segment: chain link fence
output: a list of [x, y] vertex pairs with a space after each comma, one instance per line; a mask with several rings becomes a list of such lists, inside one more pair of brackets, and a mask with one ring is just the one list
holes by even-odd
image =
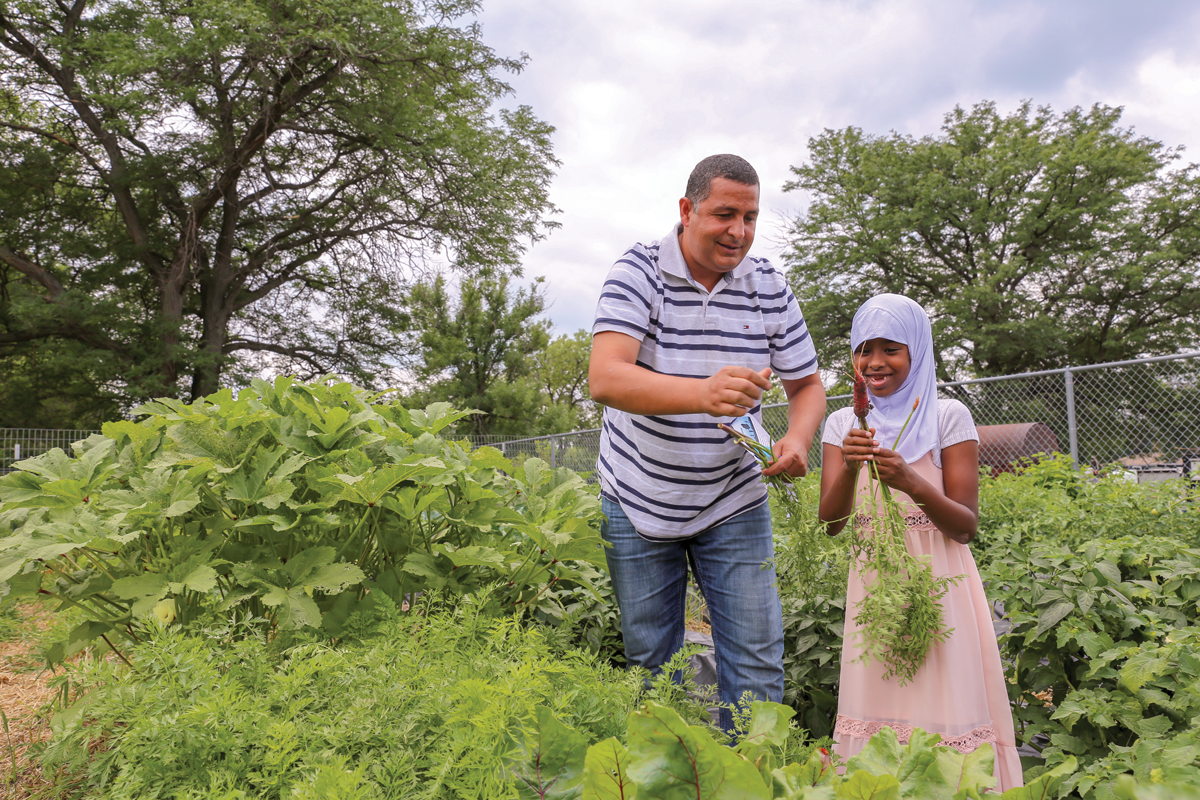
[[[1019, 456], [1051, 449], [1070, 454], [1077, 462], [1099, 469], [1114, 462], [1147, 476], [1200, 475], [1200, 352], [940, 384], [938, 397], [958, 399], [969, 408], [977, 426], [989, 428], [981, 434], [983, 458], [989, 449], [996, 464], [1006, 464]], [[496, 446], [512, 459], [533, 456], [586, 473], [593, 472], [599, 451], [599, 429], [529, 438], [472, 437], [472, 444]], [[763, 424], [774, 437], [781, 437], [787, 430], [787, 404], [764, 405]], [[828, 397], [826, 415], [851, 403], [849, 394]], [[809, 464], [820, 467], [822, 452], [819, 433], [810, 449]]]
[[485, 436], [470, 436], [466, 437], [475, 447], [487, 445], [497, 448], [507, 457], [519, 463], [527, 458], [536, 457], [548, 462], [552, 467], [566, 467], [586, 476], [595, 472], [599, 451], [600, 428], [528, 438]]
[[[977, 426], [992, 426], [982, 434], [981, 450], [1000, 454], [997, 464], [1022, 454], [1050, 448], [1070, 454], [1078, 463], [1098, 468], [1116, 462], [1144, 476], [1200, 475], [1200, 352], [940, 384], [939, 397], [958, 399], [968, 406]], [[599, 450], [599, 429], [535, 437], [465, 436], [475, 446], [491, 445], [516, 461], [537, 456], [555, 466], [568, 467], [586, 475], [594, 472]], [[70, 444], [96, 432], [28, 429], [0, 429], [0, 472], [7, 472], [16, 459], [32, 457], [55, 447], [70, 451]], [[775, 438], [787, 431], [786, 404], [764, 406], [763, 423]], [[827, 414], [851, 403], [850, 395], [829, 396]], [[820, 467], [821, 450], [819, 434], [810, 452], [809, 464]]]
[[71, 444], [101, 431], [95, 430], [34, 429], [28, 428], [0, 428], [0, 475], [11, 471], [13, 463], [41, 454], [55, 448], [71, 453]]

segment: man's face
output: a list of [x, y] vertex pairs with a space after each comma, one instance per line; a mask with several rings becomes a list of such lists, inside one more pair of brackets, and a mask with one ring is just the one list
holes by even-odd
[[746, 256], [754, 239], [755, 226], [759, 210], [759, 187], [744, 184], [723, 178], [714, 178], [709, 195], [695, 207], [687, 197], [680, 199], [681, 219], [684, 229], [680, 237], [681, 249], [694, 279], [711, 290], [720, 276], [733, 270]]

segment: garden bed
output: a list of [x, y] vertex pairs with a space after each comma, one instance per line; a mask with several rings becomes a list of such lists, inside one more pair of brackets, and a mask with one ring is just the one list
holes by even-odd
[[[785, 620], [785, 710], [758, 709], [769, 750], [729, 749], [711, 728], [703, 693], [661, 679], [646, 693], [641, 676], [622, 670], [620, 631], [600, 547], [596, 491], [573, 473], [532, 458], [517, 466], [487, 447], [473, 451], [438, 435], [457, 416], [442, 406], [422, 412], [381, 406], [351, 387], [279, 382], [192, 406], [153, 404], [139, 423], [117, 423], [79, 448], [78, 459], [52, 453], [0, 481], [0, 571], [8, 598], [54, 596], [76, 615], [45, 652], [53, 662], [86, 655], [67, 666], [73, 703], [60, 709], [41, 759], [53, 781], [46, 797], [524, 796], [531, 736], [553, 727], [576, 755], [612, 739], [636, 762], [657, 756], [632, 731], [663, 724], [736, 773], [742, 759], [819, 779], [823, 794], [849, 792], [812, 753], [832, 728], [845, 614], [845, 537], [816, 537], [816, 475], [797, 483], [795, 501], [776, 513], [777, 568]], [[1020, 742], [1042, 759], [1025, 777], [1092, 799], [1133, 792], [1122, 776], [1200, 786], [1200, 523], [1194, 488], [1181, 481], [1140, 487], [1117, 479], [1087, 480], [1061, 459], [1046, 459], [1023, 472], [982, 479], [980, 536], [971, 546], [991, 596], [1012, 626], [1001, 639]], [[884, 773], [943, 751], [924, 739], [915, 749], [894, 752]], [[652, 721], [637, 715], [648, 700], [665, 710]], [[770, 768], [755, 773], [772, 792]]]

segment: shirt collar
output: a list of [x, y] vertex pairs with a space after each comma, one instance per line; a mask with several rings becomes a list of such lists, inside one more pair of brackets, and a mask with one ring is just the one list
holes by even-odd
[[[682, 230], [682, 223], [676, 223], [668, 234], [660, 240], [659, 249], [659, 268], [665, 273], [694, 283], [679, 244], [679, 235]], [[724, 275], [725, 284], [750, 275], [754, 270], [756, 266], [748, 254], [737, 267]]]

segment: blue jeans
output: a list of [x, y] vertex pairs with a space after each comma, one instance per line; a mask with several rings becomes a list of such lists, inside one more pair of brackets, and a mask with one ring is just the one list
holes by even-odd
[[[689, 562], [710, 614], [720, 701], [726, 704], [739, 702], [747, 691], [756, 699], [783, 702], [783, 647], [782, 614], [773, 564], [763, 567], [774, 557], [770, 511], [767, 502], [686, 540], [662, 542], [642, 539], [618, 504], [604, 497], [601, 504], [608, 521], [602, 524], [602, 537], [613, 546], [607, 550], [607, 559], [618, 604], [628, 662], [656, 673], [683, 644], [686, 587]], [[730, 732], [733, 727], [731, 710], [720, 709], [720, 726]]]

